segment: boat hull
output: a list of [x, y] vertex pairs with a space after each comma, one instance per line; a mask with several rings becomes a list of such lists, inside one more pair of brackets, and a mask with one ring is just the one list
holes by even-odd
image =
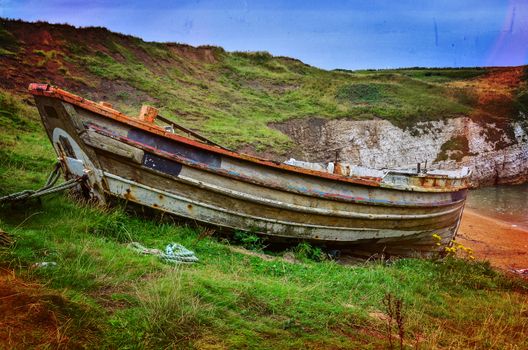
[[35, 98], [45, 128], [62, 163], [67, 178], [89, 174], [88, 184], [92, 196], [102, 202], [112, 196], [164, 211], [196, 221], [232, 229], [248, 231], [280, 239], [306, 240], [328, 244], [339, 244], [369, 252], [413, 256], [431, 255], [439, 250], [434, 234], [441, 236], [441, 245], [448, 245], [455, 235], [459, 225], [467, 190], [453, 179], [451, 188], [439, 187], [426, 189], [406, 188], [418, 180], [411, 177], [403, 178], [402, 188], [384, 187], [377, 179], [353, 179], [335, 178], [240, 156], [150, 130], [131, 119], [111, 117], [82, 101], [69, 100], [60, 95], [35, 93]]

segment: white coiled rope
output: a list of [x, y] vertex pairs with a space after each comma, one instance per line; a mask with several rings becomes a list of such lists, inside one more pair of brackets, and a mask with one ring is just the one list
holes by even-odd
[[158, 256], [160, 260], [169, 263], [177, 264], [186, 263], [194, 263], [199, 261], [194, 252], [189, 250], [180, 244], [176, 243], [171, 243], [166, 246], [164, 252], [158, 249], [153, 249], [147, 248], [142, 245], [138, 242], [133, 242], [128, 244], [128, 248], [133, 250], [141, 254], [148, 255], [154, 255]]

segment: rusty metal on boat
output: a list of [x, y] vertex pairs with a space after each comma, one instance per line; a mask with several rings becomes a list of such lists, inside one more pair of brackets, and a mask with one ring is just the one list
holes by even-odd
[[[61, 163], [67, 179], [88, 175], [87, 183], [90, 196], [103, 203], [113, 196], [205, 223], [233, 229], [245, 230], [280, 239], [304, 240], [328, 244], [341, 244], [359, 252], [373, 253], [380, 252], [397, 255], [422, 256], [437, 252], [439, 248], [433, 234], [440, 236], [442, 245], [450, 243], [459, 226], [467, 192], [468, 168], [457, 171], [390, 170], [374, 170], [337, 163], [329, 167], [291, 160], [285, 163], [276, 162], [235, 152], [217, 145], [186, 129], [197, 140], [175, 134], [171, 125], [163, 126], [155, 124], [157, 113], [155, 109], [144, 107], [138, 117], [130, 117], [114, 109], [109, 104], [93, 102], [48, 84], [30, 84], [29, 91], [33, 94], [45, 128]], [[170, 125], [170, 120], [163, 118], [164, 122]]]

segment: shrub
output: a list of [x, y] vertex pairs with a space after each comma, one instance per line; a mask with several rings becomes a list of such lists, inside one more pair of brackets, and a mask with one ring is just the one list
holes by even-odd
[[337, 91], [336, 96], [338, 100], [345, 102], [350, 102], [354, 103], [361, 102], [374, 102], [382, 99], [386, 97], [385, 90], [387, 84], [367, 83], [357, 83], [353, 84], [349, 84], [341, 86]]
[[248, 249], [255, 250], [261, 250], [265, 247], [264, 244], [263, 239], [256, 235], [256, 234], [244, 231], [236, 230], [233, 234], [233, 238], [235, 242], [240, 244]]
[[309, 242], [301, 242], [293, 250], [295, 255], [298, 260], [310, 260], [318, 262], [325, 260], [326, 257], [324, 252], [320, 249], [322, 248], [312, 246]]

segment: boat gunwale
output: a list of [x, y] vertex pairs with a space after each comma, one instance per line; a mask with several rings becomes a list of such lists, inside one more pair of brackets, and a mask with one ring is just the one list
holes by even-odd
[[[28, 88], [29, 92], [33, 95], [55, 98], [74, 105], [105, 117], [148, 132], [194, 147], [210, 152], [245, 161], [265, 166], [299, 174], [370, 187], [384, 188], [399, 191], [407, 191], [437, 193], [451, 193], [466, 189], [468, 186], [463, 186], [444, 188], [432, 188], [411, 186], [401, 187], [394, 186], [382, 183], [383, 178], [377, 177], [346, 176], [339, 174], [334, 174], [293, 166], [279, 162], [245, 154], [231, 151], [220, 147], [206, 144], [189, 138], [165, 131], [162, 127], [134, 118], [114, 109], [84, 98], [59, 88], [48, 84], [31, 83]], [[428, 176], [425, 178], [444, 178], [440, 176]], [[461, 180], [468, 178], [468, 176], [457, 178]]]
[[[351, 203], [368, 206], [400, 207], [403, 208], [436, 208], [455, 205], [465, 201], [465, 198], [456, 201], [419, 204], [403, 204], [394, 202], [367, 200], [363, 200], [352, 197], [335, 195], [322, 195], [315, 191], [300, 191], [289, 188], [285, 188], [244, 176], [238, 173], [235, 175], [231, 172], [227, 170], [209, 167], [203, 163], [190, 160], [175, 154], [167, 152], [114, 133], [101, 126], [91, 123], [87, 126], [94, 132], [125, 144], [170, 160], [178, 162], [192, 168], [214, 173], [214, 174], [232, 179], [236, 181], [247, 182], [255, 185], [280, 191], [290, 192], [300, 195], [347, 203]], [[149, 168], [142, 167], [143, 170], [153, 172], [169, 179], [181, 181], [184, 180], [179, 176], [175, 176]], [[102, 151], [113, 155], [114, 153], [103, 150]], [[381, 188], [379, 189], [393, 190], [389, 188]]]

